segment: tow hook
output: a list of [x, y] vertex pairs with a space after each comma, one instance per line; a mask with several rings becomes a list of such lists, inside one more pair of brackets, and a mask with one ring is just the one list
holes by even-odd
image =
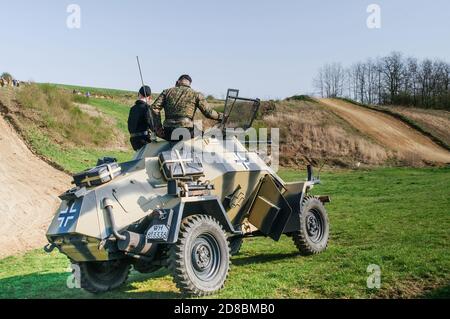
[[52, 243], [50, 245], [50, 243], [46, 245], [43, 248], [46, 253], [51, 253], [56, 247], [56, 245]]

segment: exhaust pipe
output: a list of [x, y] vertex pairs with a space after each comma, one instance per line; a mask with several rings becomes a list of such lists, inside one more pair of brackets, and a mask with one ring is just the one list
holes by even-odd
[[120, 234], [117, 230], [115, 224], [114, 216], [112, 210], [113, 206], [113, 202], [112, 200], [108, 198], [104, 198], [103, 201], [103, 206], [107, 213], [109, 218], [112, 230], [112, 232], [114, 236], [117, 240], [126, 240], [126, 236]]
[[111, 224], [112, 232], [114, 236], [117, 240], [117, 245], [118, 249], [126, 253], [131, 255], [138, 254], [146, 255], [151, 253], [152, 246], [156, 248], [156, 245], [152, 245], [152, 243], [147, 243], [144, 235], [137, 233], [129, 231], [124, 231], [122, 235], [117, 230], [112, 209], [113, 209], [113, 204], [112, 200], [108, 198], [103, 198], [103, 206], [107, 213]]

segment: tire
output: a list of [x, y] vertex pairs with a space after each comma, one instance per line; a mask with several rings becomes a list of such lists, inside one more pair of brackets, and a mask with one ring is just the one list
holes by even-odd
[[127, 260], [120, 259], [119, 260], [92, 262], [83, 262], [79, 263], [80, 271], [81, 288], [82, 288], [92, 293], [99, 293], [109, 291], [117, 288], [123, 284], [127, 280], [131, 266]]
[[183, 294], [195, 296], [203, 296], [212, 294], [222, 289], [228, 275], [230, 264], [230, 253], [226, 234], [221, 225], [213, 218], [207, 215], [193, 215], [183, 219], [180, 229], [178, 241], [170, 247], [169, 256], [168, 267], [172, 274], [176, 285]]
[[239, 252], [243, 243], [243, 238], [241, 237], [237, 237], [233, 238], [233, 237], [228, 239], [230, 250], [231, 257], [232, 256], [237, 255]]
[[136, 263], [132, 265], [134, 269], [135, 270], [140, 273], [150, 273], [155, 272], [161, 269], [162, 267], [163, 266], [147, 264], [143, 263]]
[[300, 230], [292, 234], [292, 238], [301, 255], [310, 255], [317, 254], [325, 250], [327, 247], [329, 235], [329, 219], [325, 208], [322, 202], [318, 199], [312, 196], [306, 196], [303, 201], [301, 206], [300, 221]]

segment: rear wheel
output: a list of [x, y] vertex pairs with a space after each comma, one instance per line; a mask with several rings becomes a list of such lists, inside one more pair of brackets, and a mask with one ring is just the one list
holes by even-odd
[[228, 274], [230, 261], [230, 254], [226, 234], [222, 227], [215, 219], [210, 216], [204, 215], [195, 215], [184, 218], [179, 233], [179, 238], [177, 243], [173, 244], [169, 252], [169, 268], [172, 272], [175, 284], [184, 293], [190, 295], [201, 296], [213, 294], [223, 287]]
[[241, 237], [232, 237], [228, 239], [230, 250], [230, 254], [233, 256], [238, 254], [240, 250], [243, 243], [243, 238]]
[[317, 254], [325, 250], [327, 246], [329, 234], [329, 222], [326, 210], [322, 202], [318, 199], [312, 196], [306, 196], [302, 203], [300, 217], [300, 230], [292, 234], [293, 241], [301, 254], [304, 255], [308, 255]]
[[120, 260], [89, 262], [79, 262], [80, 272], [81, 287], [90, 292], [95, 293], [99, 293], [108, 291], [119, 287], [127, 280], [131, 265], [127, 260], [120, 259]]

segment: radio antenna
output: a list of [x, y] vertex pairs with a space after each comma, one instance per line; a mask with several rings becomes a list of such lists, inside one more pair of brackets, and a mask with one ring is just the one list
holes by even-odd
[[[144, 87], [145, 86], [140, 63], [139, 56], [136, 56], [140, 77], [144, 93], [144, 97], [146, 98], [147, 101], [147, 92]], [[152, 128], [152, 130], [155, 130], [152, 111], [153, 110], [149, 109], [149, 117], [151, 122]], [[150, 139], [151, 138], [153, 141], [157, 139], [151, 133]]]

